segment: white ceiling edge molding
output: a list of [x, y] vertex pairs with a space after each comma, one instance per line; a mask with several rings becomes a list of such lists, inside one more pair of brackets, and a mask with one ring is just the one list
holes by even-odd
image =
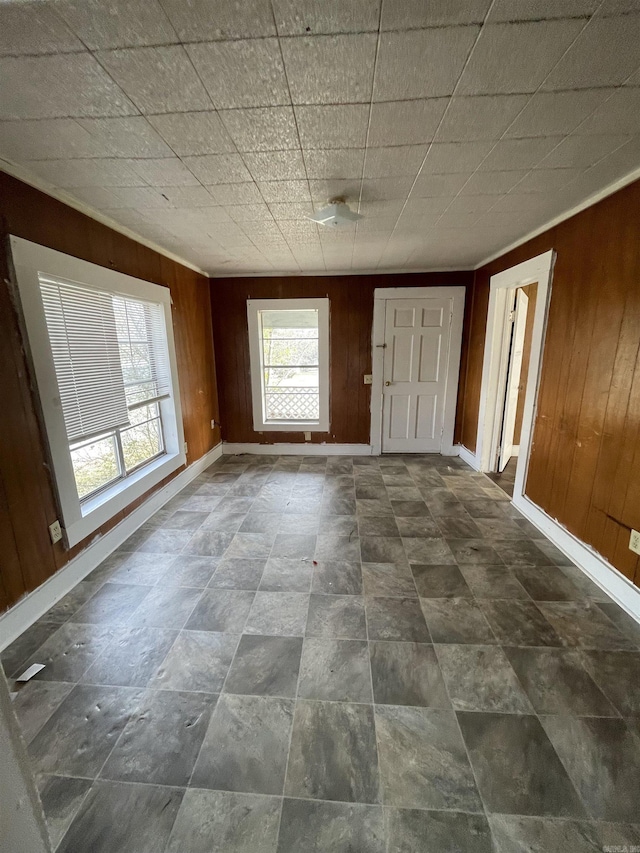
[[533, 231], [491, 255], [472, 268], [477, 270], [497, 259], [556, 226], [611, 195], [640, 178], [640, 166], [628, 174], [569, 209]]
[[72, 196], [48, 183], [23, 167], [3, 157], [0, 157], [0, 170], [45, 193], [117, 232], [190, 269], [208, 278], [208, 273], [192, 263], [132, 230], [79, 201]]
[[431, 273], [470, 272], [474, 271], [475, 267], [470, 266], [440, 267], [433, 268], [386, 268], [381, 270], [376, 268], [356, 270], [352, 269], [338, 270], [319, 270], [315, 271], [311, 270], [297, 271], [288, 270], [278, 271], [237, 272], [231, 273], [218, 272], [208, 274], [211, 279], [274, 277], [320, 277], [337, 276], [394, 275], [403, 274], [401, 275]]

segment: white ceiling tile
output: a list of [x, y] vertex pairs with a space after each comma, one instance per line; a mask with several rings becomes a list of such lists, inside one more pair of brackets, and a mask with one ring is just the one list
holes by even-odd
[[520, 193], [514, 188], [511, 192], [498, 198], [491, 212], [500, 213], [508, 211], [519, 214], [520, 213], [535, 211], [542, 212], [549, 208], [550, 203], [550, 199], [542, 193]]
[[553, 90], [617, 85], [621, 83], [640, 66], [640, 16], [630, 15], [612, 18], [593, 18], [571, 48], [549, 75], [542, 85], [542, 90]]
[[366, 140], [369, 105], [331, 105], [329, 106], [296, 106], [295, 111], [301, 141], [303, 149], [349, 148], [363, 148]]
[[402, 30], [411, 28], [434, 27], [465, 24], [482, 23], [491, 4], [491, 0], [429, 0], [398, 0], [392, 3], [387, 0], [383, 5], [381, 29], [386, 30]]
[[528, 101], [527, 95], [496, 95], [492, 96], [468, 97], [453, 97], [435, 137], [436, 142], [449, 142], [473, 140], [498, 139]]
[[268, 206], [264, 203], [258, 204], [234, 205], [225, 206], [225, 208], [231, 219], [238, 223], [245, 222], [265, 220], [271, 220], [273, 218]]
[[552, 197], [553, 193], [581, 174], [582, 170], [575, 168], [564, 168], [562, 169], [535, 169], [528, 173], [513, 189], [519, 193], [542, 193]]
[[349, 179], [360, 178], [362, 174], [364, 157], [364, 149], [357, 149], [312, 149], [304, 152], [307, 175], [310, 179]]
[[488, 195], [492, 194], [499, 195], [506, 193], [519, 181], [525, 176], [526, 170], [513, 171], [477, 172], [472, 175], [461, 191], [461, 195]]
[[86, 46], [91, 50], [171, 43], [177, 41], [176, 33], [167, 18], [160, 3], [155, 0], [127, 0], [123, 3], [116, 0], [57, 0], [55, 8]]
[[183, 47], [178, 45], [171, 46], [102, 51], [95, 54], [109, 73], [143, 113], [182, 112], [211, 109], [211, 102]]
[[208, 192], [206, 188], [200, 185], [193, 186], [157, 186], [157, 191], [161, 193], [168, 202], [171, 207], [180, 208], [191, 208], [208, 207], [212, 206], [216, 203], [212, 195]]
[[240, 183], [220, 184], [208, 187], [210, 193], [217, 203], [225, 206], [230, 205], [259, 204], [264, 202], [259, 190], [254, 182], [248, 183]]
[[418, 197], [411, 196], [408, 200], [405, 208], [403, 212], [403, 217], [409, 217], [413, 215], [421, 216], [435, 214], [441, 214], [446, 210], [451, 200], [451, 197]]
[[289, 180], [285, 181], [261, 181], [256, 183], [264, 199], [267, 203], [276, 202], [297, 201], [308, 201], [310, 198], [307, 181], [299, 180]]
[[273, 181], [302, 179], [306, 178], [305, 166], [301, 151], [291, 150], [289, 151], [255, 152], [243, 154], [243, 159], [253, 178], [257, 180]]
[[271, 213], [278, 222], [287, 221], [301, 220], [305, 217], [313, 212], [313, 205], [309, 202], [287, 202], [283, 203], [270, 203], [268, 207]]
[[456, 212], [451, 214], [447, 211], [438, 219], [438, 227], [444, 229], [471, 229], [478, 220], [480, 214], [478, 212], [462, 213]]
[[499, 171], [529, 169], [534, 167], [562, 141], [563, 137], [549, 137], [545, 138], [517, 139], [509, 139], [498, 141], [482, 163], [477, 167], [481, 171]]
[[156, 129], [160, 135], [178, 156], [213, 154], [231, 152], [235, 150], [235, 146], [217, 113], [213, 111], [155, 115], [148, 116], [148, 120]]
[[360, 178], [348, 180], [331, 179], [333, 180], [310, 180], [309, 184], [312, 198], [316, 204], [316, 209], [319, 209], [328, 203], [331, 198], [338, 197], [344, 197], [349, 204], [356, 204], [360, 194]]
[[491, 141], [474, 141], [462, 143], [433, 143], [429, 148], [424, 166], [424, 170], [432, 174], [472, 171], [477, 167], [491, 149], [493, 144]]
[[56, 13], [52, 6], [42, 3], [27, 3], [5, 2], [0, 4], [0, 55], [30, 55], [84, 50], [84, 46]]
[[542, 82], [580, 31], [584, 24], [583, 19], [573, 20], [545, 21], [489, 25], [484, 27], [456, 90], [457, 95], [467, 95], [534, 92]]
[[279, 45], [277, 39], [263, 39], [245, 40], [188, 45], [187, 50], [216, 107], [222, 109], [244, 107], [275, 106], [289, 104], [289, 95]]
[[136, 108], [123, 92], [89, 53], [77, 53], [34, 57], [0, 57], [0, 118], [34, 118], [129, 115], [137, 113]]
[[276, 237], [279, 242], [283, 240], [282, 234], [276, 222], [271, 218], [260, 220], [245, 220], [241, 222], [241, 229], [252, 239], [255, 237]]
[[240, 151], [260, 151], [292, 149], [299, 148], [298, 132], [292, 106], [283, 107], [244, 109], [220, 111], [220, 116], [234, 143]]
[[452, 93], [479, 31], [477, 26], [463, 27], [447, 27], [386, 33], [381, 36], [376, 71], [374, 91], [374, 101], [384, 101], [403, 100], [445, 96]]
[[106, 156], [111, 153], [105, 146], [95, 139], [74, 119], [43, 119], [37, 120], [0, 122], [0, 152], [9, 158], [21, 162], [25, 160], [56, 159]]
[[70, 191], [74, 198], [96, 209], [100, 210], [112, 208], [116, 208], [119, 202], [112, 190], [109, 190], [102, 187], [77, 187]]
[[583, 16], [590, 16], [598, 7], [600, 0], [550, 0], [494, 0], [487, 21], [493, 23], [507, 21], [532, 20], [546, 20], [558, 18], [571, 18]]
[[213, 184], [224, 184], [246, 182], [251, 182], [251, 177], [239, 154], [220, 154], [218, 155], [206, 155], [195, 157], [188, 156], [183, 158], [185, 164], [202, 184], [206, 185]]
[[214, 5], [208, 0], [162, 0], [163, 6], [182, 42], [201, 42], [213, 40], [259, 37], [276, 34], [269, 0], [216, 0]]
[[454, 196], [464, 185], [470, 176], [469, 172], [454, 173], [446, 174], [431, 174], [424, 169], [417, 179], [415, 186], [412, 191], [412, 198], [417, 197], [437, 197]]
[[580, 125], [573, 132], [578, 135], [586, 135], [605, 134], [614, 130], [619, 134], [631, 134], [640, 133], [640, 88], [627, 88], [620, 88]]
[[55, 186], [73, 188], [71, 187], [93, 186], [112, 187], [141, 186], [145, 184], [144, 180], [130, 169], [124, 161], [116, 159], [81, 159], [73, 160], [28, 161], [28, 168], [35, 172]]
[[133, 171], [139, 174], [150, 186], [192, 186], [198, 184], [198, 180], [182, 161], [175, 157], [168, 158], [131, 160], [127, 161]]
[[450, 204], [447, 209], [447, 213], [453, 214], [458, 213], [464, 214], [471, 213], [480, 213], [485, 212], [493, 207], [496, 203], [496, 195], [471, 195], [467, 196], [461, 195], [452, 199]]
[[559, 92], [539, 92], [533, 95], [523, 110], [505, 132], [506, 137], [537, 137], [565, 135], [570, 133], [595, 109], [611, 94], [613, 89], [604, 89], [563, 91]]
[[540, 168], [588, 168], [594, 164], [603, 157], [613, 152], [624, 143], [628, 141], [629, 136], [615, 135], [581, 136], [574, 135], [567, 138], [561, 143], [545, 158], [540, 163]]
[[423, 145], [401, 146], [390, 147], [372, 148], [367, 151], [364, 175], [368, 178], [384, 178], [409, 175], [415, 176], [421, 166], [428, 148], [427, 144]]
[[111, 191], [115, 197], [117, 202], [113, 207], [140, 208], [165, 208], [170, 206], [166, 198], [154, 188], [145, 186], [146, 187], [114, 187]]
[[412, 186], [414, 180], [413, 176], [408, 176], [404, 177], [400, 177], [369, 179], [364, 179], [362, 187], [362, 197], [371, 200], [403, 199], [406, 198]]
[[371, 122], [369, 134], [369, 146], [374, 147], [381, 147], [397, 145], [411, 145], [431, 142], [450, 99], [444, 98], [435, 98], [426, 100], [379, 103], [373, 104], [371, 110]]
[[283, 39], [281, 44], [291, 97], [294, 104], [314, 104], [366, 102], [370, 101], [377, 38], [373, 33], [352, 35], [330, 35], [307, 38]]
[[168, 157], [172, 155], [172, 150], [153, 128], [143, 116], [132, 116], [130, 117], [90, 119], [78, 119], [78, 124], [90, 135], [91, 139], [107, 153], [116, 157]]
[[323, 0], [322, 4], [314, 0], [273, 0], [273, 7], [277, 28], [280, 35], [296, 35], [341, 33], [377, 31], [378, 27], [380, 0], [351, 0], [347, 3], [342, 0]]
[[397, 216], [390, 216], [386, 217], [380, 216], [374, 217], [367, 217], [357, 222], [357, 234], [359, 239], [362, 235], [362, 240], [371, 239], [370, 234], [378, 232], [392, 232], [398, 221]]

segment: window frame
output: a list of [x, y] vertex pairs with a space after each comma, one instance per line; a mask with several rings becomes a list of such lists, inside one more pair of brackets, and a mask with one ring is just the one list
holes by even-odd
[[[254, 430], [258, 432], [276, 431], [285, 432], [328, 432], [330, 427], [330, 396], [329, 387], [330, 343], [329, 319], [330, 315], [330, 302], [328, 297], [320, 298], [264, 299], [247, 299], [247, 306], [253, 417]], [[318, 310], [318, 339], [319, 419], [315, 421], [288, 420], [266, 421], [264, 417], [263, 353], [261, 345], [259, 313], [268, 310]]]
[[[11, 235], [10, 242], [22, 315], [25, 346], [32, 364], [51, 463], [53, 484], [57, 494], [67, 544], [70, 548], [85, 539], [186, 463], [183, 426], [171, 309], [170, 288], [131, 277]], [[166, 451], [121, 478], [81, 500], [78, 495], [63, 414], [58, 395], [58, 387], [38, 278], [39, 273], [78, 282], [82, 285], [124, 296], [149, 301], [163, 306], [165, 334], [170, 368], [171, 390], [170, 395], [158, 402]]]

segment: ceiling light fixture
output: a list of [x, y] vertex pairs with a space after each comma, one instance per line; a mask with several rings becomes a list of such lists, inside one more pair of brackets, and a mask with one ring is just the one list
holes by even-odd
[[351, 211], [344, 198], [345, 197], [335, 197], [330, 200], [327, 206], [307, 217], [318, 224], [335, 228], [343, 227], [363, 218], [361, 214]]

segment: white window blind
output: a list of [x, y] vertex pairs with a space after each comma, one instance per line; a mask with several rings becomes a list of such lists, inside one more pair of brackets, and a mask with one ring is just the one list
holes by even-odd
[[40, 274], [39, 281], [65, 425], [69, 442], [77, 442], [129, 424], [129, 410], [169, 394], [171, 385], [162, 305], [113, 294], [84, 285]]

